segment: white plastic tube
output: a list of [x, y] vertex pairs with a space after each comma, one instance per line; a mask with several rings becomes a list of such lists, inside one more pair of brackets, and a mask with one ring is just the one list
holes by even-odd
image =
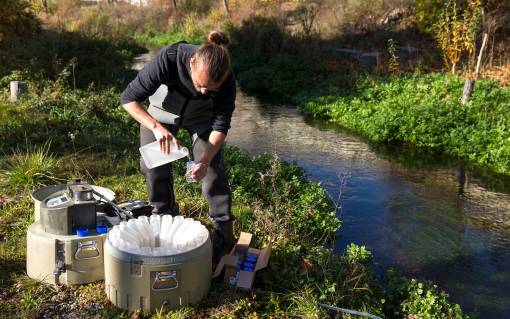
[[200, 230], [199, 226], [194, 222], [196, 221], [192, 221], [186, 228], [186, 229], [180, 232], [180, 235], [179, 242], [188, 245], [190, 249], [193, 248], [194, 244], [194, 240], [198, 234]]
[[161, 226], [161, 219], [159, 215], [157, 214], [153, 214], [150, 218], [150, 224], [154, 232], [159, 235]]
[[187, 219], [184, 219], [181, 225], [175, 232], [173, 236], [172, 243], [176, 246], [183, 246], [184, 244], [183, 239], [182, 241], [183, 236], [192, 224], [193, 219], [189, 218], [185, 218]]
[[120, 239], [127, 244], [130, 245], [138, 247], [140, 247], [140, 243], [137, 239], [137, 238], [132, 235], [128, 232], [127, 231], [123, 231], [120, 235]]
[[171, 226], [173, 222], [173, 217], [170, 215], [164, 215], [162, 218], [161, 225], [161, 229], [159, 233], [159, 240], [160, 246], [164, 246], [167, 244], [166, 241], [166, 237], [170, 230]]
[[138, 238], [140, 243], [140, 247], [148, 246], [149, 244], [148, 234], [145, 234], [145, 232], [143, 228], [139, 228], [135, 219], [130, 219], [127, 224], [127, 228], [130, 230], [132, 234]]
[[155, 237], [153, 233], [152, 227], [150, 225], [148, 221], [148, 219], [138, 219], [136, 223], [139, 230], [143, 232], [144, 236], [144, 240], [146, 241], [147, 247], [151, 248], [155, 246]]
[[184, 219], [184, 217], [180, 216], [176, 216], [174, 219], [169, 231], [167, 234], [168, 235], [164, 235], [165, 241], [165, 246], [169, 246], [173, 245], [174, 236], [175, 234], [183, 223]]

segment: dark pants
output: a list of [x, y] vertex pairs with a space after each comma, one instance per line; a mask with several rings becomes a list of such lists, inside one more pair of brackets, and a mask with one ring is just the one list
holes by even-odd
[[[223, 161], [223, 148], [221, 148], [211, 162], [206, 175], [202, 181], [202, 193], [209, 205], [209, 216], [212, 220], [215, 231], [213, 238], [214, 255], [217, 258], [224, 254], [235, 242], [232, 226], [233, 216], [231, 213], [232, 199]], [[146, 167], [142, 158], [140, 164], [142, 173], [145, 177], [150, 203], [154, 208], [153, 212], [160, 214], [170, 214], [174, 216], [179, 214], [179, 209], [175, 199], [173, 185], [172, 165], [171, 163], [151, 169]], [[197, 134], [192, 134], [192, 152], [195, 160], [199, 160], [202, 156], [208, 142], [208, 140], [211, 130], [198, 136]], [[142, 125], [140, 127], [140, 142], [141, 146], [152, 142], [156, 140], [154, 134]], [[174, 125], [168, 125], [164, 125], [173, 135], [177, 135], [178, 127]]]

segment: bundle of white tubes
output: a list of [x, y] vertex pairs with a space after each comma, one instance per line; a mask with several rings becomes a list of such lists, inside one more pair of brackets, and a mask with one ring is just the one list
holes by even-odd
[[202, 245], [208, 239], [209, 233], [205, 226], [193, 219], [180, 216], [163, 215], [162, 217], [158, 215], [153, 215], [149, 218], [146, 216], [140, 216], [139, 218], [121, 222], [119, 225], [114, 226], [112, 230], [108, 233], [108, 239], [111, 245], [125, 252], [142, 255], [157, 256], [163, 256], [179, 254], [189, 251]]

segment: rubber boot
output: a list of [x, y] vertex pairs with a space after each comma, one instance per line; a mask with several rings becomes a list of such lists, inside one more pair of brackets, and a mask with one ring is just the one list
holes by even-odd
[[222, 257], [230, 251], [236, 242], [235, 237], [233, 233], [233, 224], [232, 220], [227, 222], [213, 222], [214, 229], [213, 244], [213, 262], [218, 263]]

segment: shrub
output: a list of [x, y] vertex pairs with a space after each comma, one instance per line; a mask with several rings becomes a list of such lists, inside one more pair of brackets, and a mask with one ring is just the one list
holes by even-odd
[[446, 319], [451, 319], [470, 318], [470, 316], [463, 314], [458, 304], [452, 304], [447, 301], [449, 295], [443, 291], [439, 291], [438, 287], [429, 281], [420, 281], [413, 279], [407, 279], [400, 276], [395, 269], [389, 269], [385, 277], [384, 289], [382, 293], [384, 297], [384, 308], [386, 313], [409, 318], [416, 318], [433, 319], [437, 318]]
[[476, 41], [476, 35], [482, 14], [482, 10], [480, 0], [468, 0], [464, 8], [457, 6], [457, 0], [449, 0], [436, 24], [438, 44], [443, 54], [444, 62], [451, 67], [451, 73], [455, 74], [457, 64], [459, 63], [464, 53], [467, 53], [469, 57], [472, 57]]
[[16, 36], [24, 36], [30, 38], [40, 31], [40, 22], [36, 17], [29, 3], [23, 0], [4, 0], [2, 4], [2, 10], [0, 10], [0, 43], [8, 39], [11, 39]]

